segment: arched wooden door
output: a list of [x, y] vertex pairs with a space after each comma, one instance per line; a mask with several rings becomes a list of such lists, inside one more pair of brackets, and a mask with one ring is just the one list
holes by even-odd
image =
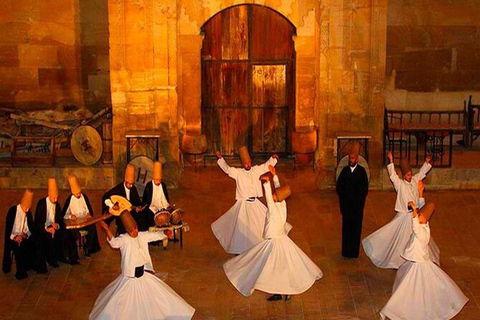
[[204, 36], [202, 51], [202, 130], [207, 136], [209, 146], [208, 153], [213, 154], [218, 149], [225, 155], [237, 154], [238, 147], [246, 144], [253, 154], [274, 153], [288, 153], [290, 149], [290, 131], [294, 128], [295, 76], [295, 50], [292, 36], [296, 33], [295, 28], [284, 16], [273, 10], [261, 5], [246, 4], [231, 7], [220, 12], [205, 23], [202, 29]]

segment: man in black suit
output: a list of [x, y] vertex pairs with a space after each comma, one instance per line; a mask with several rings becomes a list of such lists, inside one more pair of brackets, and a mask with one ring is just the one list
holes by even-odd
[[59, 194], [55, 178], [48, 178], [48, 196], [41, 199], [37, 204], [34, 221], [38, 232], [39, 244], [41, 248], [38, 253], [38, 266], [39, 270], [46, 271], [46, 261], [52, 267], [56, 268], [59, 266], [58, 261], [63, 260], [62, 241], [65, 239], [63, 233], [65, 229], [61, 207], [58, 201]]
[[4, 273], [10, 273], [12, 263], [11, 256], [12, 250], [14, 255], [16, 264], [16, 272], [15, 277], [20, 280], [28, 277], [27, 271], [35, 268], [35, 262], [36, 258], [35, 251], [36, 247], [35, 238], [36, 233], [32, 215], [30, 210], [33, 198], [33, 192], [27, 188], [20, 204], [10, 207], [7, 213], [5, 228], [4, 252], [2, 269]]
[[339, 199], [342, 218], [342, 256], [349, 258], [357, 258], [359, 254], [359, 250], [362, 230], [363, 213], [365, 202], [368, 192], [368, 179], [366, 171], [362, 166], [358, 164], [360, 147], [359, 143], [354, 143], [349, 154], [349, 164], [342, 169], [338, 179], [336, 189]]
[[[130, 212], [137, 223], [140, 231], [144, 231], [148, 229], [146, 221], [145, 215], [140, 208], [141, 202], [138, 192], [134, 184], [135, 180], [135, 168], [132, 164], [128, 164], [126, 168], [124, 177], [124, 181], [105, 193], [102, 198], [103, 215], [109, 213], [109, 207], [105, 203], [106, 200], [109, 200], [112, 195], [116, 195], [121, 196], [127, 199], [133, 206], [138, 207]], [[126, 233], [124, 225], [119, 217], [113, 217], [106, 219], [106, 223], [110, 224], [113, 219], [115, 218], [117, 229], [117, 233], [120, 234]]]
[[155, 225], [154, 218], [155, 213], [162, 210], [166, 210], [171, 208], [169, 201], [169, 197], [166, 184], [163, 180], [162, 170], [162, 166], [161, 162], [157, 161], [154, 164], [153, 173], [153, 177], [152, 181], [148, 182], [145, 187], [143, 195], [143, 204], [147, 217], [147, 223], [149, 227]]

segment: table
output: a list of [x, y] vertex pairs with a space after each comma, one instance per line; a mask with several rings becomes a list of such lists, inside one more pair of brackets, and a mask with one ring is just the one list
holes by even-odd
[[127, 163], [129, 163], [131, 159], [131, 148], [135, 146], [138, 143], [143, 142], [151, 146], [154, 150], [155, 155], [153, 160], [158, 162], [160, 153], [160, 143], [161, 133], [158, 131], [130, 131], [126, 133], [127, 147]]
[[[355, 141], [360, 143], [361, 148], [360, 153], [365, 159], [368, 163], [369, 156], [368, 151], [368, 143], [370, 138], [371, 140], [371, 135], [363, 134], [345, 133], [337, 133], [337, 165], [343, 157], [350, 151], [346, 148], [350, 142]], [[363, 153], [362, 151], [363, 148]]]

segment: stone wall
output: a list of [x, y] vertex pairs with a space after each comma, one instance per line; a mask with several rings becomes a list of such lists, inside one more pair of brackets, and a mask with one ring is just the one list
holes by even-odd
[[295, 40], [296, 58], [296, 127], [315, 125], [319, 127], [318, 150], [316, 157], [318, 181], [319, 187], [332, 187], [334, 183], [334, 170], [336, 166], [336, 136], [340, 131], [363, 132], [372, 136], [370, 149], [373, 184], [380, 184], [381, 139], [384, 93], [387, 0], [362, 1], [346, 0], [342, 1], [276, 0], [243, 1], [173, 0], [159, 1], [147, 0], [109, 0], [111, 89], [114, 118], [113, 130], [114, 138], [114, 156], [117, 175], [121, 175], [125, 162], [125, 134], [127, 130], [144, 130], [153, 128], [162, 132], [165, 140], [169, 142], [163, 151], [170, 155], [166, 161], [176, 160], [178, 156], [178, 136], [187, 129], [199, 131], [201, 127], [201, 56], [202, 36], [199, 29], [213, 15], [230, 6], [245, 3], [251, 3], [268, 6], [283, 15], [293, 23], [298, 31]]
[[391, 0], [388, 4], [387, 51], [386, 73], [388, 80], [386, 95], [387, 107], [393, 109], [458, 109], [463, 108], [463, 101], [467, 99], [470, 94], [474, 94], [474, 101], [480, 101], [480, 9], [478, 1], [474, 0], [451, 1], [447, 0], [434, 1], [430, 0], [411, 1]]
[[93, 101], [92, 94], [95, 94], [96, 103], [86, 104], [94, 111], [98, 110], [92, 105], [97, 104], [101, 107], [110, 103], [108, 68], [108, 15], [106, 9], [106, 0], [64, 0], [60, 1], [44, 0], [3, 0], [0, 15], [0, 104], [30, 110], [54, 107], [58, 105], [73, 105], [79, 107], [85, 105], [84, 99]]

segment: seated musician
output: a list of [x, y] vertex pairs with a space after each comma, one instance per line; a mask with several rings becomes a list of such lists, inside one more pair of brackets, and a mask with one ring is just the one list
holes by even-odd
[[154, 219], [154, 215], [158, 212], [163, 210], [167, 210], [171, 211], [171, 207], [169, 203], [169, 198], [166, 184], [163, 180], [162, 169], [162, 163], [158, 161], [154, 162], [153, 175], [153, 180], [146, 184], [143, 196], [143, 206], [147, 207], [145, 209], [147, 216], [147, 222], [149, 227], [155, 225]]
[[[93, 210], [87, 196], [82, 191], [76, 176], [72, 173], [68, 178], [71, 191], [71, 195], [66, 200], [63, 210], [64, 219], [70, 223], [74, 222], [81, 223], [82, 221], [92, 219], [93, 214]], [[90, 255], [99, 251], [100, 249], [97, 232], [95, 223], [94, 225], [89, 225], [79, 229], [80, 230], [84, 230], [88, 232], [86, 236], [85, 256], [89, 257]], [[68, 230], [66, 238], [67, 255], [71, 264], [79, 264], [78, 260], [79, 258], [76, 244], [77, 232], [76, 230]]]
[[62, 243], [64, 236], [65, 226], [63, 222], [62, 208], [58, 200], [59, 192], [55, 178], [48, 178], [48, 192], [47, 196], [39, 200], [36, 208], [34, 221], [38, 231], [38, 235], [39, 245], [41, 248], [38, 253], [38, 270], [47, 272], [46, 265], [47, 261], [51, 267], [56, 268], [59, 266], [58, 261], [64, 260]]
[[[105, 204], [105, 200], [109, 199], [113, 195], [117, 195], [126, 198], [132, 205], [136, 207], [131, 213], [136, 222], [139, 227], [139, 231], [144, 231], [148, 229], [148, 226], [145, 222], [144, 214], [139, 206], [141, 205], [141, 201], [137, 190], [134, 184], [135, 180], [135, 167], [129, 163], [126, 168], [124, 177], [124, 181], [105, 193], [102, 198], [103, 214], [109, 214], [109, 207]], [[105, 220], [108, 225], [115, 219], [118, 234], [122, 234], [126, 232], [124, 225], [119, 217], [112, 217]]]
[[4, 273], [10, 273], [12, 264], [11, 255], [12, 250], [14, 255], [16, 264], [16, 272], [15, 277], [20, 280], [28, 277], [27, 271], [35, 268], [35, 251], [36, 247], [35, 238], [35, 227], [30, 209], [32, 204], [33, 196], [33, 192], [27, 188], [20, 204], [10, 207], [6, 216], [3, 264], [2, 269]]

